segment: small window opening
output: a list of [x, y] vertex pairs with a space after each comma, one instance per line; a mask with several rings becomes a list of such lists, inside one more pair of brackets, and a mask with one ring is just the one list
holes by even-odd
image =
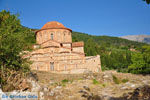
[[50, 62], [50, 70], [53, 71], [54, 71], [54, 62]]
[[53, 34], [51, 32], [51, 40], [53, 40]]
[[63, 44], [61, 42], [60, 46], [63, 47]]

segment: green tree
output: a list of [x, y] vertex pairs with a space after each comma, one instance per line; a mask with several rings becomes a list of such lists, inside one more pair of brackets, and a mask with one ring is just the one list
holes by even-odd
[[150, 4], [150, 0], [142, 0], [144, 1], [148, 4]]
[[[10, 84], [7, 86], [12, 86], [14, 85], [9, 83], [11, 83], [10, 80], [8, 82], [8, 77], [14, 77], [18, 74], [16, 73], [19, 72], [23, 75], [27, 72], [29, 71], [29, 64], [31, 63], [26, 60], [28, 59], [24, 59], [23, 56], [24, 55], [23, 51], [31, 49], [31, 44], [35, 43], [34, 35], [31, 31], [31, 30], [24, 27], [20, 24], [20, 20], [18, 19], [17, 15], [14, 15], [4, 10], [1, 12], [0, 13], [0, 82], [2, 86], [2, 89], [5, 89], [7, 84]], [[15, 73], [17, 74], [12, 74]], [[13, 81], [12, 79], [11, 81]]]
[[92, 39], [88, 39], [86, 43], [85, 44], [85, 52], [87, 56], [93, 56], [98, 54], [98, 51], [99, 47]]
[[128, 71], [132, 73], [141, 74], [150, 74], [150, 46], [148, 45], [144, 46], [141, 48], [141, 53], [136, 53], [132, 54], [131, 61], [132, 59], [132, 64], [128, 67]]
[[131, 58], [132, 62], [133, 63], [129, 66], [128, 67], [128, 71], [132, 73], [139, 74], [143, 74], [146, 73], [142, 71], [147, 69], [145, 69], [146, 67], [146, 63], [144, 59], [144, 57], [142, 53], [133, 53]]

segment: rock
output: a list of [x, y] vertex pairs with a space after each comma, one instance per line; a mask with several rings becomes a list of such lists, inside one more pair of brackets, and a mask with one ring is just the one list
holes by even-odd
[[149, 81], [145, 80], [141, 81], [145, 84], [149, 84]]
[[103, 78], [108, 78], [109, 76], [108, 75], [104, 75]]
[[104, 72], [102, 77], [103, 81], [107, 83], [108, 82], [113, 82], [113, 77], [112, 77], [114, 72], [110, 72], [106, 71], [107, 72]]
[[24, 79], [19, 86], [20, 90], [25, 91], [29, 90], [30, 88], [29, 83], [26, 83], [28, 82]]
[[63, 87], [61, 86], [57, 86], [56, 89], [61, 89]]
[[54, 91], [52, 91], [48, 94], [51, 96], [54, 96], [55, 95]]
[[32, 86], [31, 92], [32, 90], [32, 92], [36, 92], [40, 91], [41, 88], [39, 84], [36, 82], [32, 80], [28, 80], [28, 82], [30, 82]]
[[135, 86], [137, 85], [133, 84], [132, 83], [131, 88], [135, 88]]
[[44, 93], [42, 92], [40, 92], [40, 100], [44, 100]]
[[124, 86], [121, 88], [119, 89], [125, 90], [129, 89], [127, 88], [129, 87]]
[[61, 100], [59, 98], [61, 97], [58, 95], [55, 97], [57, 100]]
[[52, 85], [56, 82], [50, 81], [49, 84]]
[[90, 88], [87, 86], [83, 86], [84, 89], [88, 91], [90, 91]]
[[68, 96], [69, 100], [75, 97], [73, 96]]
[[48, 90], [47, 86], [46, 88], [45, 86], [43, 90], [45, 91], [43, 92], [45, 92], [49, 91]]

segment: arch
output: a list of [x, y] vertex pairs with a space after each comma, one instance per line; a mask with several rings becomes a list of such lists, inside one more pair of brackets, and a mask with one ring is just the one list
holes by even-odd
[[63, 42], [67, 41], [66, 40], [66, 33], [68, 32], [64, 31], [63, 34], [64, 35], [63, 38]]
[[53, 71], [54, 71], [54, 62], [50, 62], [50, 70]]
[[67, 31], [65, 31], [63, 32], [64, 36], [66, 35]]
[[54, 38], [54, 36], [52, 32], [51, 34], [51, 37], [50, 37], [52, 41]]

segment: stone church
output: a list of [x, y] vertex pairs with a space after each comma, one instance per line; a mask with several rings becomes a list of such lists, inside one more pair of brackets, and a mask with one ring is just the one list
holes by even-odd
[[101, 66], [100, 57], [99, 55], [95, 56], [85, 56], [84, 49], [84, 42], [72, 42], [72, 30], [68, 28], [67, 28], [62, 24], [58, 22], [54, 21], [46, 23], [40, 30], [39, 30], [35, 32], [36, 36], [36, 45], [33, 46], [34, 50], [26, 55], [32, 62], [31, 66], [31, 70], [48, 71], [56, 73], [81, 73], [87, 71], [96, 72], [100, 72], [101, 70]]

